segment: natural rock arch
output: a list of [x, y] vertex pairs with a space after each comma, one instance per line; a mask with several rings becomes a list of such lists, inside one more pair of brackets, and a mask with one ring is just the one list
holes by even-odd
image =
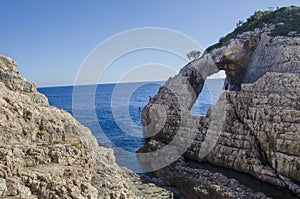
[[[269, 37], [271, 28], [266, 27], [250, 32], [244, 33], [231, 40], [224, 46], [206, 53], [200, 58], [188, 64], [180, 70], [179, 74], [167, 81], [144, 109], [142, 113], [142, 121], [144, 128], [144, 136], [167, 145], [175, 136], [180, 131], [181, 138], [177, 138], [179, 144], [191, 143], [190, 147], [183, 156], [200, 161], [206, 160], [211, 163], [221, 165], [249, 173], [264, 181], [280, 187], [287, 187], [296, 193], [300, 186], [292, 182], [290, 178], [300, 183], [300, 173], [297, 169], [300, 165], [300, 155], [295, 151], [300, 147], [297, 139], [290, 141], [294, 147], [293, 156], [282, 154], [277, 150], [286, 151], [286, 154], [291, 154], [291, 149], [285, 145], [285, 141], [278, 140], [273, 134], [285, 133], [281, 127], [269, 133], [267, 128], [263, 126], [256, 127], [254, 124], [269, 118], [281, 118], [290, 125], [291, 129], [300, 128], [291, 123], [299, 122], [288, 117], [298, 111], [296, 105], [292, 105], [299, 95], [295, 92], [291, 94], [280, 92], [285, 90], [298, 89], [299, 75], [280, 75], [280, 73], [300, 73], [300, 58], [298, 54], [300, 41], [300, 37]], [[230, 91], [240, 91], [238, 92], [225, 92], [221, 97], [217, 105], [208, 112], [207, 117], [192, 117], [189, 112], [201, 92], [206, 78], [220, 70], [225, 70], [228, 87]], [[266, 108], [270, 105], [263, 99], [268, 98], [272, 100], [283, 100], [290, 97], [294, 99], [289, 104], [283, 105], [291, 108], [281, 107], [285, 112], [267, 111], [271, 108], [257, 110], [252, 107], [261, 102]], [[199, 151], [207, 136], [208, 130], [219, 135], [221, 139], [216, 136], [214, 149], [200, 157]], [[224, 114], [224, 125], [218, 123], [214, 117], [218, 116]], [[153, 144], [150, 149], [147, 145], [139, 152], [155, 151]], [[255, 128], [265, 129], [264, 135], [259, 134], [260, 130]], [[280, 126], [281, 120], [277, 119], [275, 123]], [[289, 77], [294, 84], [287, 84]], [[275, 142], [279, 142], [278, 148], [273, 146]], [[252, 100], [259, 96], [259, 100]], [[282, 134], [283, 137], [291, 135]], [[268, 72], [280, 72], [275, 74]], [[293, 133], [300, 132], [299, 129]], [[277, 94], [270, 95], [273, 92]], [[279, 116], [275, 114], [283, 114]]]
[[[258, 29], [252, 32], [246, 32], [239, 35], [232, 39], [225, 45], [219, 48], [207, 52], [201, 57], [189, 63], [180, 70], [179, 74], [171, 78], [160, 88], [158, 92], [144, 109], [142, 113], [142, 123], [144, 127], [152, 123], [156, 124], [159, 120], [159, 110], [152, 112], [156, 112], [156, 116], [151, 118], [158, 121], [150, 122], [150, 118], [149, 111], [153, 104], [158, 104], [163, 105], [169, 114], [174, 115], [175, 110], [185, 109], [189, 111], [194, 104], [203, 88], [204, 83], [207, 77], [220, 71], [224, 70], [226, 74], [226, 87], [231, 91], [237, 91], [241, 90], [241, 85], [247, 83], [253, 83], [268, 72], [281, 72], [300, 73], [300, 58], [298, 54], [299, 50], [300, 37], [278, 37], [272, 38], [270, 34], [273, 26], [265, 26], [264, 28]], [[149, 138], [152, 133], [158, 134], [159, 130], [151, 128], [144, 128], [144, 135]]]

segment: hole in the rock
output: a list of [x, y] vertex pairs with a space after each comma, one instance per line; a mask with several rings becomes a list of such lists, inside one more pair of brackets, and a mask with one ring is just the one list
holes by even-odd
[[225, 76], [225, 72], [226, 71], [222, 70], [217, 73], [208, 77], [206, 80], [202, 90], [198, 97], [191, 110], [191, 114], [194, 116], [205, 116], [209, 108], [216, 103], [224, 89]]

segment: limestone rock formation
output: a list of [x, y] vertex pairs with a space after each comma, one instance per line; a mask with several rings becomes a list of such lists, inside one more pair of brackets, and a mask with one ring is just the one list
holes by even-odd
[[230, 179], [219, 173], [210, 172], [210, 171], [202, 169], [193, 169], [183, 164], [185, 163], [179, 160], [177, 162], [173, 163], [169, 166], [164, 168], [157, 173], [157, 176], [169, 183], [177, 187], [183, 194], [186, 199], [211, 199], [209, 198], [220, 199], [228, 198], [235, 199], [267, 199], [268, 197], [261, 193], [257, 193], [250, 189], [245, 186], [241, 185], [238, 181], [234, 179]]
[[213, 61], [217, 66], [219, 70], [225, 70], [229, 90], [240, 90], [242, 83], [251, 83], [257, 80], [267, 72], [278, 72], [300, 73], [300, 68], [299, 66], [300, 62], [299, 47], [300, 37], [293, 37], [281, 36], [273, 37], [270, 35], [272, 30], [275, 28], [274, 25], [266, 25], [265, 27], [248, 32], [243, 33], [237, 36], [226, 45], [212, 51], [206, 55], [212, 58]]
[[[230, 198], [233, 199], [246, 199], [250, 198], [255, 199], [265, 199], [269, 198], [262, 193], [256, 192], [245, 186], [240, 184], [237, 180], [228, 178], [222, 174], [203, 169], [192, 169], [187, 165], [182, 157], [179, 157], [176, 161], [165, 167], [161, 169], [154, 171], [155, 176], [159, 177], [161, 179], [166, 183], [175, 187], [180, 191], [184, 198], [189, 199], [198, 199], [196, 198], [207, 199], [211, 198], [218, 199]], [[150, 140], [138, 153], [145, 153], [153, 151], [164, 148], [166, 146], [165, 144], [155, 140]], [[162, 156], [158, 161], [165, 161], [162, 159], [167, 159], [169, 155]], [[156, 166], [156, 162], [146, 162], [154, 167]]]
[[[299, 102], [300, 96], [300, 39], [299, 34], [290, 34], [283, 36], [275, 36], [271, 33], [278, 28], [278, 24], [264, 24], [263, 26], [250, 31], [243, 32], [236, 35], [221, 46], [210, 50], [200, 58], [188, 64], [174, 77], [169, 79], [143, 110], [142, 115], [142, 121], [144, 128], [144, 135], [151, 141], [139, 152], [147, 152], [160, 148], [161, 144], [167, 144], [171, 143], [181, 149], [185, 149], [183, 156], [200, 162], [205, 161], [251, 174], [261, 180], [283, 188], [288, 188], [300, 198], [300, 180], [299, 176], [300, 160], [300, 145], [299, 141], [300, 135], [300, 106]], [[205, 79], [220, 70], [226, 70], [226, 86], [230, 90], [223, 93], [216, 105], [209, 109], [206, 117], [192, 116], [189, 112], [202, 89]]]
[[157, 186], [152, 183], [146, 183], [139, 177], [135, 174], [127, 170], [121, 168], [115, 163], [115, 159], [112, 150], [99, 146], [95, 137], [91, 134], [90, 130], [80, 124], [67, 112], [50, 106], [45, 96], [37, 92], [35, 85], [24, 80], [20, 75], [16, 68], [16, 63], [11, 59], [4, 56], [0, 56], [0, 168], [0, 198], [102, 198], [173, 198], [173, 193]]

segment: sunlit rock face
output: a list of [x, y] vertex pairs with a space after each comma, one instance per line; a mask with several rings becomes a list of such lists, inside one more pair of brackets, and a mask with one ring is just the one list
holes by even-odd
[[17, 64], [11, 59], [4, 56], [0, 56], [0, 198], [89, 198], [91, 199], [102, 198], [173, 198], [173, 193], [155, 185], [146, 183], [138, 176], [130, 171], [122, 169], [116, 164], [113, 150], [99, 146], [97, 140], [88, 129], [80, 124], [67, 112], [56, 108], [49, 105], [46, 97], [36, 91], [36, 86], [22, 78], [17, 70]]
[[[144, 127], [144, 135], [150, 137], [151, 143], [145, 146], [141, 151], [154, 151], [156, 142], [166, 144], [176, 142], [179, 148], [186, 147], [187, 149], [182, 156], [199, 161], [207, 161], [213, 164], [219, 165], [248, 173], [264, 181], [280, 187], [288, 188], [300, 197], [300, 175], [299, 171], [300, 165], [300, 118], [300, 54], [300, 37], [296, 35], [292, 36], [281, 36], [273, 37], [269, 35], [274, 26], [266, 26], [262, 28], [258, 28], [253, 31], [240, 34], [219, 48], [214, 49], [182, 68], [178, 75], [169, 79], [143, 110], [142, 119]], [[224, 69], [226, 73], [226, 79], [224, 87], [228, 90], [223, 93], [216, 105], [210, 108], [206, 117], [199, 117], [191, 116], [190, 110], [202, 90], [206, 77]]]

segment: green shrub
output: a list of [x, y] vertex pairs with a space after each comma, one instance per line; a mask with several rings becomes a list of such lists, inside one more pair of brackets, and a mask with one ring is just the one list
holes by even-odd
[[[206, 49], [207, 53], [214, 49], [222, 46], [229, 42], [231, 39], [244, 32], [256, 30], [254, 29], [258, 28], [262, 28], [266, 24], [272, 24], [276, 25], [274, 30], [272, 30], [271, 35], [272, 37], [279, 36], [287, 36], [290, 32], [294, 31], [300, 33], [300, 7], [292, 6], [288, 7], [284, 7], [276, 10], [275, 11], [265, 10], [255, 12], [252, 16], [248, 18], [246, 22], [239, 26], [231, 33], [220, 39], [218, 43], [211, 46]], [[280, 23], [283, 25], [278, 25]]]
[[80, 143], [72, 141], [70, 141], [70, 145], [76, 147], [77, 149], [81, 148], [81, 147]]
[[46, 134], [46, 131], [44, 130], [39, 130], [37, 134], [41, 136]]

